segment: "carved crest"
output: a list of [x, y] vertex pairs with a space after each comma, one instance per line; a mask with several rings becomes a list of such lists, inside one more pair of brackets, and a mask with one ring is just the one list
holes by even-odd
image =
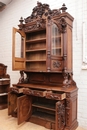
[[25, 19], [25, 23], [31, 22], [32, 21], [36, 19], [43, 18], [41, 19], [45, 19], [50, 16], [51, 17], [52, 17], [61, 13], [60, 10], [62, 9], [58, 9], [52, 10], [50, 9], [48, 4], [42, 4], [41, 2], [37, 2], [37, 6], [34, 7], [31, 15]]
[[[18, 25], [20, 29], [24, 29], [25, 33], [27, 31], [38, 30], [36, 29], [41, 29], [45, 28], [46, 24], [46, 19], [50, 20], [54, 17], [59, 15], [61, 12], [62, 9], [62, 12], [65, 12], [67, 8], [66, 7], [64, 3], [62, 7], [62, 8], [52, 10], [50, 9], [48, 4], [42, 4], [41, 2], [37, 2], [37, 6], [34, 7], [32, 11], [31, 15], [23, 20], [22, 16], [21, 19], [18, 21], [20, 21], [20, 25]], [[62, 34], [63, 33], [66, 31], [66, 27], [67, 25], [66, 21], [64, 17], [61, 18], [61, 19], [56, 22], [58, 23], [56, 23], [59, 28], [59, 30]], [[23, 22], [25, 22], [25, 24], [28, 23], [33, 22], [33, 23], [32, 25], [24, 26]]]

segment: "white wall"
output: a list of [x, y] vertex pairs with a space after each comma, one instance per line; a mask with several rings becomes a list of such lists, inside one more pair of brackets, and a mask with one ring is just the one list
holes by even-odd
[[[87, 129], [87, 70], [82, 70], [82, 56], [83, 38], [83, 31], [82, 33], [83, 22], [86, 21], [87, 17], [87, 0], [72, 0], [74, 1], [68, 0], [39, 0], [40, 2], [49, 4], [51, 9], [56, 9], [61, 7], [63, 3], [65, 3], [68, 9], [67, 11], [74, 17], [73, 28], [73, 75], [74, 79], [76, 82], [79, 89], [78, 92], [78, 118], [79, 126], [80, 126]], [[17, 72], [12, 71], [12, 27], [16, 27], [17, 28], [18, 23], [19, 25], [19, 20], [21, 16], [24, 18], [25, 18], [31, 14], [32, 10], [37, 4], [37, 0], [13, 0], [6, 8], [6, 9], [1, 12], [0, 13], [0, 63], [3, 63], [8, 66], [7, 71], [8, 75], [9, 73], [11, 78], [11, 83], [17, 83], [19, 78], [19, 73]]]

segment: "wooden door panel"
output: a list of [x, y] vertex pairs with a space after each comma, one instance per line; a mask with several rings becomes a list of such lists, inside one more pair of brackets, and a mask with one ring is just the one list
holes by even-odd
[[15, 111], [17, 108], [17, 95], [15, 93], [9, 92], [8, 95], [8, 115], [13, 115]]
[[12, 69], [15, 70], [24, 70], [25, 68], [25, 41], [26, 37], [24, 32], [18, 29], [14, 28], [13, 29], [13, 33], [12, 48]]
[[17, 108], [18, 118], [18, 125], [26, 120], [31, 116], [32, 108], [32, 100], [30, 96], [24, 95], [20, 97], [17, 99], [17, 106], [18, 110]]

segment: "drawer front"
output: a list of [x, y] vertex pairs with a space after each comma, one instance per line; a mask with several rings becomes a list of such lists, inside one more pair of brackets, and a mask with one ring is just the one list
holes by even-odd
[[66, 98], [66, 94], [65, 93], [59, 94], [61, 93], [57, 94], [59, 93], [51, 93], [47, 92], [46, 94], [46, 98], [56, 100], [62, 100]]
[[46, 95], [46, 91], [35, 90], [29, 89], [24, 89], [23, 92], [24, 94], [36, 96], [40, 97], [44, 97]]
[[10, 90], [12, 92], [19, 93], [23, 93], [23, 88], [11, 87]]

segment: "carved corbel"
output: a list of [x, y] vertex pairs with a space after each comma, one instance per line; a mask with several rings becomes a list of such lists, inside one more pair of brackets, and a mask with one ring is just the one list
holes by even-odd
[[72, 73], [64, 72], [63, 74], [64, 78], [63, 85], [64, 88], [70, 87], [72, 83]]

